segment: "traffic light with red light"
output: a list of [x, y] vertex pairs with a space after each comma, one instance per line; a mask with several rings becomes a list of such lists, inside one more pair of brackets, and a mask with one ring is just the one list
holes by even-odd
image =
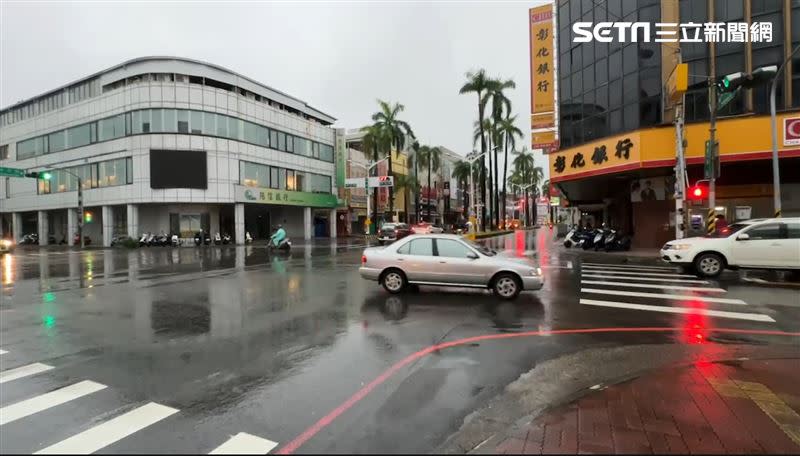
[[707, 188], [703, 186], [699, 185], [695, 185], [690, 188], [688, 192], [688, 198], [692, 200], [702, 200], [706, 198], [708, 193]]

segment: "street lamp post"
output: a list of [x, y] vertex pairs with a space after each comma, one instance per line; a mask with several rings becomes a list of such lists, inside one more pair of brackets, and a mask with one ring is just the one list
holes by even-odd
[[[376, 161], [373, 163], [371, 162], [367, 165], [362, 164], [348, 159], [347, 161], [350, 165], [354, 165], [359, 167], [365, 170], [367, 174], [365, 189], [366, 189], [366, 205], [367, 219], [371, 218], [370, 217], [370, 189], [368, 181], [369, 175], [371, 170], [380, 163], [389, 159], [388, 157]], [[365, 234], [369, 235], [369, 226], [368, 224]], [[375, 220], [370, 222], [375, 223]]]
[[774, 217], [781, 217], [781, 201], [780, 186], [779, 163], [777, 137], [776, 99], [776, 88], [778, 79], [784, 67], [800, 49], [798, 45], [784, 61], [778, 69], [770, 84], [770, 105], [771, 127], [772, 153], [773, 187], [774, 209]]
[[[469, 164], [470, 168], [470, 196], [472, 200], [473, 209], [476, 219], [476, 225], [480, 224], [481, 217], [478, 216], [478, 205], [475, 191], [474, 178], [473, 167], [473, 163], [479, 159], [488, 152], [484, 152], [480, 154], [473, 153], [464, 157]], [[476, 226], [476, 230], [479, 231], [483, 227]]]

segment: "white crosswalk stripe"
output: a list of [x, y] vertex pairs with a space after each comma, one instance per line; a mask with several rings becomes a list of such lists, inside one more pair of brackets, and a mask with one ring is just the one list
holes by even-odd
[[[709, 308], [709, 305], [727, 305], [746, 306], [747, 302], [740, 299], [707, 296], [700, 293], [726, 293], [725, 289], [717, 287], [706, 287], [709, 281], [688, 279], [689, 275], [677, 274], [674, 270], [654, 267], [650, 271], [637, 266], [604, 265], [597, 263], [587, 266], [581, 265], [581, 297], [579, 301], [580, 305], [665, 313], [696, 315], [770, 323], [776, 323], [771, 316], [758, 313], [738, 312]], [[590, 299], [586, 295], [602, 295], [619, 297], [617, 301]], [[638, 298], [639, 302], [628, 302], [622, 298]], [[662, 292], [637, 291], [642, 289], [654, 289]], [[671, 293], [669, 291], [680, 291], [684, 294]], [[699, 284], [689, 286], [681, 284]], [[641, 299], [647, 299], [645, 304]]]
[[671, 299], [675, 300], [708, 302], [729, 304], [738, 305], [747, 305], [745, 301], [739, 299], [719, 298], [691, 295], [681, 295], [656, 293], [636, 292], [617, 290], [604, 289], [586, 288], [582, 288], [580, 292], [587, 293], [602, 294], [624, 296]]
[[650, 288], [675, 290], [690, 291], [707, 292], [726, 293], [726, 289], [711, 287], [696, 287], [673, 285], [652, 284], [648, 284], [624, 282], [607, 281], [587, 280], [582, 280], [580, 284], [604, 285], [620, 287], [641, 288]]
[[603, 268], [593, 268], [591, 269], [585, 268], [582, 269], [588, 273], [600, 273], [612, 275], [628, 275], [633, 276], [656, 277], [663, 277], [686, 278], [693, 278], [697, 276], [685, 274], [666, 273], [644, 272], [623, 271], [613, 270], [607, 270]]
[[130, 435], [178, 412], [177, 409], [151, 402], [66, 439], [39, 451], [33, 454], [90, 454], [102, 449]]
[[84, 381], [7, 406], [0, 408], [0, 426], [65, 403], [106, 388], [106, 386], [92, 381]]
[[266, 454], [278, 445], [278, 443], [249, 434], [240, 432], [212, 451], [208, 454], [215, 455], [238, 454]]
[[660, 306], [620, 302], [616, 302], [586, 299], [580, 299], [580, 304], [640, 310], [642, 310], [671, 313], [692, 314], [754, 321], [771, 322], [776, 322], [770, 316], [761, 314], [721, 311], [699, 308], [676, 307], [666, 306]]
[[631, 279], [641, 281], [673, 282], [676, 283], [687, 283], [708, 284], [709, 282], [705, 280], [678, 279], [666, 278], [658, 278], [640, 277], [627, 275], [625, 276], [618, 276], [602, 274], [583, 274], [583, 277], [595, 278], [616, 279]]
[[33, 375], [53, 369], [53, 367], [51, 366], [39, 363], [35, 363], [0, 372], [0, 384]]

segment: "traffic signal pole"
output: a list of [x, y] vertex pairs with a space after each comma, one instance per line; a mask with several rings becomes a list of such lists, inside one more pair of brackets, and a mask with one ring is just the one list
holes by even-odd
[[78, 187], [77, 191], [78, 193], [78, 233], [80, 241], [80, 246], [82, 250], [85, 246], [83, 232], [84, 218], [83, 195], [82, 190], [82, 180], [79, 176], [75, 175], [77, 179], [77, 183]]
[[716, 229], [715, 224], [716, 220], [715, 203], [715, 182], [717, 175], [717, 159], [718, 149], [716, 146], [716, 128], [717, 106], [717, 87], [715, 83], [715, 78], [712, 70], [712, 74], [709, 78], [708, 87], [709, 107], [710, 111], [709, 126], [709, 134], [710, 146], [712, 149], [712, 155], [711, 174], [709, 177], [709, 188], [708, 199], [709, 205], [706, 222], [706, 231], [709, 235], [714, 233]]

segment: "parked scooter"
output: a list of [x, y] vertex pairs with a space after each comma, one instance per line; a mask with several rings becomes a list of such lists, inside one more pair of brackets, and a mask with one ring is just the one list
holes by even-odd
[[222, 235], [222, 243], [225, 245], [231, 243], [231, 236], [228, 234], [226, 233]]
[[605, 240], [604, 247], [605, 251], [619, 250], [626, 251], [630, 250], [631, 244], [631, 237], [627, 235], [620, 231], [612, 230], [611, 229], [611, 233], [607, 236]]
[[171, 237], [171, 244], [173, 247], [177, 247], [180, 246], [180, 240], [177, 234], [172, 234]]
[[155, 242], [154, 240], [155, 245], [162, 246], [162, 247], [170, 245], [170, 239], [164, 231], [162, 231], [157, 237], [156, 235]]
[[203, 234], [202, 230], [197, 232], [196, 231], [194, 238], [194, 242], [196, 246], [200, 246], [202, 244], [203, 240]]
[[145, 243], [147, 247], [154, 246], [156, 245], [156, 236], [154, 233], [150, 232], [146, 240], [146, 243]]
[[610, 236], [612, 232], [609, 228], [605, 227], [600, 230], [595, 236], [593, 244], [594, 250], [598, 251], [605, 246], [606, 238]]
[[146, 245], [149, 234], [150, 233], [144, 232], [140, 237], [138, 241], [139, 247], [142, 247]]
[[204, 235], [203, 240], [204, 245], [210, 245], [211, 243], [211, 237], [209, 233], [205, 233], [204, 231]]
[[245, 234], [245, 244], [249, 244], [253, 242], [253, 239], [250, 234], [248, 230]]
[[217, 232], [214, 237], [213, 241], [214, 245], [221, 245], [222, 243], [222, 238], [219, 232]]
[[19, 244], [38, 245], [39, 243], [39, 238], [38, 234], [34, 233], [30, 233], [32, 234], [24, 234], [22, 238], [20, 239]]

